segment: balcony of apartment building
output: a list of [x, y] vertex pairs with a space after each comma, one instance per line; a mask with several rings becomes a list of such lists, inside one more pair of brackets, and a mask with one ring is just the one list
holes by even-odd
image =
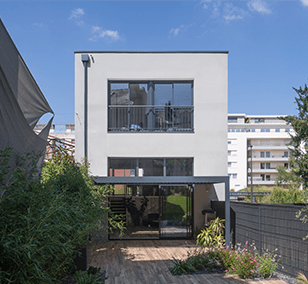
[[[73, 124], [52, 124], [50, 131], [50, 135], [52, 133], [74, 133], [75, 131], [75, 125]], [[40, 126], [39, 124], [38, 127]]]
[[[255, 162], [288, 162], [290, 155], [291, 157], [291, 152], [289, 151], [253, 151], [252, 157], [252, 161]], [[251, 161], [251, 157], [249, 155], [248, 160], [249, 163]]]
[[[276, 167], [267, 167], [263, 168], [259, 167], [253, 167], [253, 173], [264, 174], [274, 174], [278, 173], [278, 169], [277, 171]], [[250, 169], [248, 169], [248, 174], [250, 174]]]
[[[253, 176], [253, 185], [275, 185], [275, 176], [263, 174], [259, 175], [261, 176]], [[249, 185], [251, 184], [251, 180], [249, 176], [248, 179], [247, 184]]]
[[287, 150], [292, 146], [288, 146], [291, 141], [290, 139], [285, 139], [267, 140], [262, 139], [258, 140], [251, 140], [250, 139], [249, 144], [252, 145], [254, 150]]

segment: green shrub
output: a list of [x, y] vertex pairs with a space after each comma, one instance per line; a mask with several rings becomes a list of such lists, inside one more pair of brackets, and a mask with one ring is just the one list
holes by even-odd
[[87, 270], [83, 275], [81, 271], [76, 271], [75, 274], [74, 279], [77, 283], [78, 284], [97, 284], [106, 283], [103, 281], [109, 277], [104, 278], [104, 273], [100, 272], [100, 268], [95, 268], [97, 267], [90, 266], [88, 270]]
[[170, 270], [170, 271], [172, 274], [173, 275], [190, 274], [196, 271], [196, 268], [192, 265], [191, 261], [178, 260], [174, 258], [173, 258], [172, 262], [174, 265]]
[[239, 246], [234, 249], [226, 249], [224, 248], [217, 251], [219, 256], [220, 261], [226, 271], [231, 274], [238, 274], [242, 278], [250, 278], [256, 276], [266, 278], [271, 276], [276, 269], [278, 265], [277, 255], [272, 254], [274, 253], [265, 252], [260, 255], [256, 249], [254, 242], [249, 247], [247, 241], [243, 247]]
[[227, 253], [228, 262], [224, 261], [224, 263], [228, 263], [228, 266], [224, 268], [226, 268], [230, 274], [237, 274], [242, 278], [248, 278], [256, 274], [256, 269], [258, 265], [258, 259], [251, 251], [243, 250], [242, 252], [231, 250], [230, 250], [228, 255]]
[[253, 242], [249, 247], [247, 241], [244, 246], [239, 245], [233, 249], [221, 248], [204, 249], [200, 247], [194, 251], [188, 253], [186, 260], [173, 260], [174, 267], [170, 269], [170, 270], [173, 275], [180, 274], [187, 274], [196, 272], [196, 270], [204, 270], [211, 271], [215, 268], [218, 269], [222, 269], [230, 274], [237, 274], [244, 279], [256, 277], [261, 277], [266, 278], [271, 276], [278, 266], [277, 256], [272, 253], [265, 252], [260, 256]]
[[225, 241], [223, 237], [224, 221], [218, 217], [216, 219], [211, 221], [208, 228], [205, 229], [201, 231], [201, 232], [197, 237], [197, 239], [196, 244], [205, 247], [213, 247], [218, 248], [216, 247], [221, 247]]
[[276, 256], [272, 253], [264, 253], [259, 259], [259, 266], [258, 271], [260, 276], [264, 278], [266, 278], [272, 276], [278, 265], [278, 263], [276, 260]]
[[7, 179], [5, 175], [7, 171], [10, 158], [10, 150], [0, 151], [0, 189], [2, 193], [0, 199], [0, 231], [1, 235], [0, 250], [0, 283], [54, 283], [64, 275], [72, 265], [76, 253], [75, 249], [85, 245], [88, 234], [95, 230], [104, 220], [108, 210], [106, 205], [108, 190], [104, 187], [95, 186], [88, 172], [88, 165], [76, 163], [73, 158], [64, 152], [59, 152], [55, 158], [44, 165], [41, 177], [37, 173], [35, 166], [35, 157], [28, 155], [19, 161], [17, 167], [11, 175], [7, 183], [2, 182]]

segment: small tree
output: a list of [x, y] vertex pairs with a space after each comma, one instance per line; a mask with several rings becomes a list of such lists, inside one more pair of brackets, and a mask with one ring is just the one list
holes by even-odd
[[294, 160], [293, 156], [289, 159], [289, 163], [291, 167], [291, 169], [289, 169], [283, 166], [279, 166], [276, 168], [278, 172], [277, 176], [275, 180], [277, 186], [282, 187], [286, 187], [289, 189], [299, 189], [301, 185], [302, 181], [301, 177], [296, 174], [296, 171], [297, 167], [294, 161]]
[[281, 118], [291, 125], [295, 131], [294, 135], [290, 134], [291, 136], [291, 145], [295, 148], [291, 149], [293, 156], [293, 160], [296, 165], [293, 169], [293, 173], [300, 178], [303, 184], [304, 188], [308, 188], [308, 126], [308, 88], [306, 84], [302, 90], [301, 86], [299, 89], [293, 88], [299, 97], [295, 97], [296, 103], [297, 103], [298, 115], [293, 116], [291, 115]]
[[[291, 149], [293, 155], [293, 159], [295, 166], [292, 170], [296, 176], [300, 178], [302, 182], [304, 189], [308, 189], [308, 88], [306, 84], [304, 88], [300, 87], [299, 89], [293, 88], [297, 92], [297, 97], [295, 97], [296, 103], [297, 103], [298, 115], [293, 116], [291, 115], [281, 118], [291, 125], [295, 131], [294, 135], [291, 134], [291, 145], [295, 148]], [[307, 206], [299, 211], [297, 215], [303, 222], [308, 222], [308, 206]]]

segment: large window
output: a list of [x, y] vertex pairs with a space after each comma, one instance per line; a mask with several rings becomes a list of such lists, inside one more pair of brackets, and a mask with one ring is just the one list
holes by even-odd
[[108, 175], [116, 177], [131, 177], [140, 176], [138, 177], [147, 176], [193, 176], [193, 158], [109, 158], [109, 168]]
[[193, 81], [169, 82], [158, 82], [154, 81], [138, 82], [113, 82], [109, 82], [108, 101], [108, 132], [131, 132], [135, 131], [142, 132], [193, 132]]

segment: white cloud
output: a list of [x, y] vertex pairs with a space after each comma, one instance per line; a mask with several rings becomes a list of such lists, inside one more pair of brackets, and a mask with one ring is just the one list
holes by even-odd
[[209, 7], [208, 4], [209, 3], [213, 0], [203, 0], [199, 3], [202, 4], [203, 4], [203, 8], [206, 9]]
[[301, 0], [301, 1], [304, 6], [308, 6], [308, 0]]
[[42, 27], [43, 25], [43, 23], [34, 23], [33, 25], [38, 27]]
[[189, 28], [195, 25], [194, 22], [193, 24], [185, 25], [181, 25], [177, 28], [173, 28], [170, 30], [170, 34], [174, 35], [172, 36], [176, 36], [180, 33], [179, 32], [185, 31]]
[[226, 4], [224, 7], [224, 13], [223, 17], [226, 21], [239, 20], [243, 19], [247, 14], [248, 13], [244, 10], [231, 4]]
[[180, 30], [180, 28], [173, 28], [170, 30], [170, 34], [171, 33], [175, 36], [177, 36]]
[[92, 32], [93, 36], [88, 40], [92, 41], [96, 41], [101, 38], [105, 38], [106, 40], [112, 42], [110, 41], [115, 41], [120, 39], [120, 37], [118, 31], [107, 30], [103, 30], [102, 28], [97, 26], [93, 26], [92, 28]]
[[[260, 0], [252, 0], [247, 3], [248, 7], [251, 11], [255, 11], [259, 12], [263, 14], [270, 14], [271, 12], [271, 11], [267, 6], [267, 5], [264, 1]], [[308, 0], [301, 0], [304, 1], [308, 1]]]
[[214, 18], [215, 18], [219, 17], [220, 13], [220, 8], [219, 10], [220, 3], [217, 4], [217, 2], [213, 7], [212, 13], [211, 17]]
[[85, 14], [83, 9], [79, 8], [74, 9], [71, 13], [71, 16], [68, 18], [71, 20], [73, 20], [77, 23], [75, 24], [81, 25], [85, 23], [81, 20], [80, 21], [81, 16], [83, 16]]

